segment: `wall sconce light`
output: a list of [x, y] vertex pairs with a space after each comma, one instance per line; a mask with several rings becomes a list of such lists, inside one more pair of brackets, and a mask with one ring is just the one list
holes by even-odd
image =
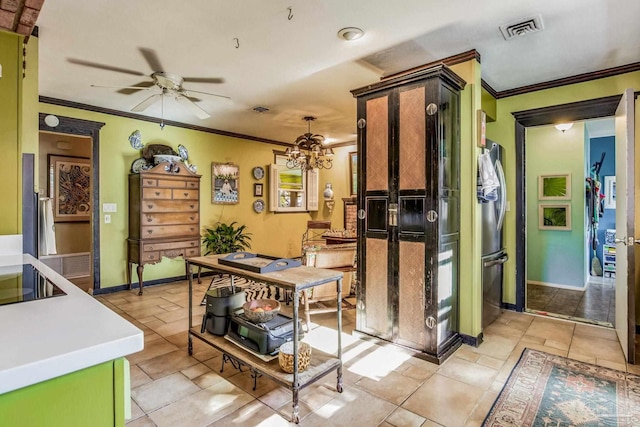
[[573, 124], [573, 122], [568, 122], [570, 123], [560, 123], [555, 125], [555, 128], [559, 130], [564, 133], [571, 128], [572, 128]]
[[325, 205], [326, 205], [328, 209], [330, 214], [331, 214], [335, 205], [335, 201], [333, 200], [334, 194], [331, 183], [326, 183], [325, 188], [323, 192], [323, 196], [325, 201]]
[[60, 122], [58, 117], [54, 115], [49, 114], [44, 117], [44, 121], [46, 125], [52, 128], [54, 128], [58, 126]]

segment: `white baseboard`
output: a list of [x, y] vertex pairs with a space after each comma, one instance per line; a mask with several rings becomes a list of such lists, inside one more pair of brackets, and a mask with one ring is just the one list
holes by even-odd
[[564, 289], [581, 291], [585, 291], [587, 286], [587, 284], [583, 285], [582, 287], [566, 285], [562, 284], [557, 284], [553, 283], [536, 281], [529, 280], [528, 279], [527, 284], [533, 284], [537, 285], [557, 288]]

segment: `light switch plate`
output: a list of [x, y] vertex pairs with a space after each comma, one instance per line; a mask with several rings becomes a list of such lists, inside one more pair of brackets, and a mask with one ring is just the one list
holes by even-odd
[[117, 204], [113, 203], [103, 203], [103, 212], [117, 212]]

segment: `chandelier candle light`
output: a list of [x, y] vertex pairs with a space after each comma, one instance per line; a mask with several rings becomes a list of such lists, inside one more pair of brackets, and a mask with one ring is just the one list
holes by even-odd
[[332, 166], [332, 158], [334, 154], [333, 149], [323, 147], [324, 136], [310, 133], [310, 123], [316, 119], [315, 117], [307, 116], [302, 119], [308, 122], [308, 132], [298, 137], [292, 147], [288, 147], [285, 152], [287, 159], [286, 164], [288, 168], [293, 169], [299, 168], [303, 170], [314, 169], [330, 169]]

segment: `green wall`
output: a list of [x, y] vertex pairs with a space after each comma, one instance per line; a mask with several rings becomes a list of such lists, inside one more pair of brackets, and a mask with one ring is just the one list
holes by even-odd
[[21, 165], [21, 124], [22, 78], [22, 45], [23, 37], [16, 34], [0, 31], [0, 64], [2, 64], [2, 77], [0, 81], [0, 144], [3, 156], [3, 166], [0, 170], [0, 179], [5, 189], [3, 193], [3, 209], [0, 209], [0, 235], [17, 234], [21, 231], [21, 212], [20, 187]]
[[[527, 245], [527, 280], [542, 283], [582, 287], [586, 285], [585, 247], [585, 193], [584, 189], [585, 175], [585, 135], [584, 123], [577, 123], [563, 134], [552, 125], [527, 128], [526, 133], [526, 161]], [[571, 174], [571, 200], [539, 200], [539, 175]], [[569, 204], [571, 208], [571, 230], [539, 230], [539, 205]]]
[[[515, 112], [556, 105], [621, 94], [627, 88], [640, 89], [640, 71], [617, 76], [599, 79], [586, 82], [499, 99], [497, 103], [497, 114], [496, 121], [487, 124], [487, 136], [505, 147], [506, 162], [504, 162], [506, 178], [509, 184], [507, 197], [509, 201], [515, 200], [515, 123], [512, 113]], [[516, 239], [515, 218], [515, 207], [512, 203], [511, 209], [507, 212], [506, 219], [505, 235], [507, 252], [512, 256], [505, 266], [504, 302], [515, 304], [515, 294], [516, 290], [515, 277], [515, 243]], [[636, 122], [638, 122], [638, 112], [636, 112]]]

